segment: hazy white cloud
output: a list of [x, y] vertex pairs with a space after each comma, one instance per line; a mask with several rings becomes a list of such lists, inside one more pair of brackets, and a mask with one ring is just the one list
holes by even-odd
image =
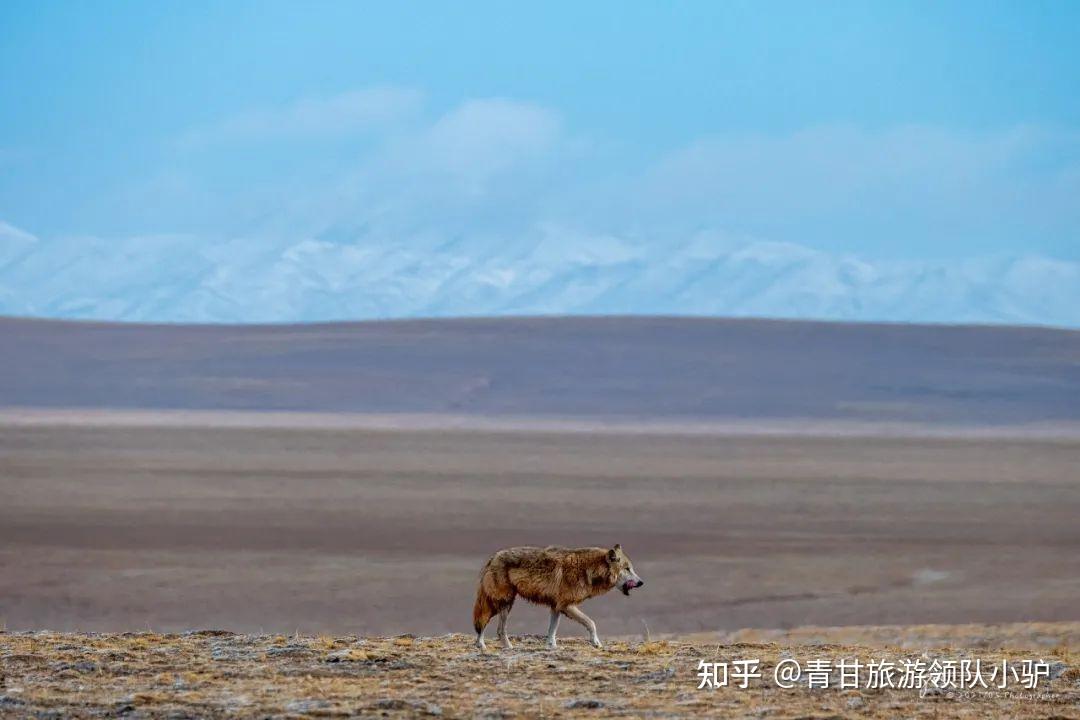
[[555, 145], [561, 131], [561, 121], [554, 111], [540, 106], [503, 99], [470, 100], [442, 116], [420, 137], [417, 148], [425, 162], [463, 178], [476, 180], [489, 178], [521, 163], [536, 160]]
[[530, 225], [538, 219], [537, 200], [550, 195], [552, 173], [559, 170], [559, 160], [567, 155], [567, 138], [559, 114], [541, 106], [496, 98], [467, 101], [428, 120], [405, 128], [361, 156], [347, 170], [325, 182], [312, 184], [305, 192], [291, 193], [285, 203], [289, 209], [275, 216], [293, 227], [315, 228], [341, 224], [364, 227], [369, 237], [427, 236], [432, 243], [455, 233], [486, 233], [496, 227]]
[[1080, 134], [1024, 127], [989, 133], [963, 133], [930, 127], [897, 127], [874, 131], [842, 126], [813, 128], [785, 134], [723, 134], [702, 139], [667, 156], [639, 176], [623, 182], [624, 214], [657, 223], [681, 216], [696, 224], [713, 224], [796, 242], [811, 242], [825, 233], [858, 237], [858, 230], [886, 234], [907, 233], [914, 242], [926, 237], [961, 238], [999, 233], [1050, 232], [1062, 235], [1080, 233], [1080, 215], [1075, 198], [1080, 196]]
[[36, 243], [37, 239], [31, 234], [6, 222], [0, 221], [0, 249], [6, 251], [15, 248], [25, 247]]
[[323, 97], [305, 97], [283, 106], [251, 109], [225, 118], [215, 124], [192, 129], [182, 136], [180, 141], [181, 147], [195, 147], [215, 143], [260, 142], [296, 138], [333, 138], [384, 127], [415, 114], [422, 106], [423, 94], [414, 89], [391, 86], [376, 86]]
[[[406, 231], [435, 238], [455, 233], [516, 232], [545, 225], [586, 228], [591, 234], [631, 234], [662, 243], [705, 230], [839, 249], [860, 250], [868, 242], [881, 254], [902, 258], [909, 249], [918, 257], [940, 247], [955, 257], [982, 247], [1016, 247], [1016, 236], [1050, 238], [1059, 245], [1080, 232], [1080, 132], [1021, 126], [997, 131], [965, 132], [924, 125], [868, 129], [842, 125], [807, 128], [787, 133], [717, 133], [672, 150], [649, 163], [612, 162], [611, 148], [578, 137], [553, 108], [506, 98], [471, 99], [437, 113], [422, 107], [420, 91], [384, 85], [324, 98], [307, 98], [284, 107], [249, 111], [185, 134], [186, 147], [215, 142], [215, 166], [204, 168], [205, 188], [200, 192], [200, 170], [182, 162], [183, 172], [162, 171], [161, 177], [183, 177], [183, 193], [150, 193], [154, 197], [191, 197], [191, 205], [208, 209], [219, 227], [225, 217], [264, 218], [266, 225], [251, 228], [255, 233], [275, 228], [294, 233], [341, 223], [392, 234]], [[278, 153], [289, 173], [256, 172], [241, 181], [223, 182], [252, 162], [243, 149], [261, 140], [259, 164]], [[380, 128], [363, 147], [329, 144], [298, 154], [279, 140], [344, 138]]]

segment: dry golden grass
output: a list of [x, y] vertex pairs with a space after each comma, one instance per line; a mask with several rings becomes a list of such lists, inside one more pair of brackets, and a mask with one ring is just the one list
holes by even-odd
[[[790, 631], [746, 631], [726, 637], [702, 635], [655, 640], [615, 639], [603, 650], [594, 650], [582, 639], [568, 636], [555, 651], [545, 649], [541, 637], [515, 637], [515, 649], [477, 654], [470, 637], [456, 634], [438, 637], [354, 637], [256, 636], [207, 631], [182, 634], [129, 633], [110, 635], [41, 632], [0, 633], [0, 717], [152, 717], [156, 718], [365, 716], [370, 717], [701, 717], [1016, 717], [1021, 718], [1080, 717], [1080, 668], [1071, 666], [1080, 633], [1080, 623], [1042, 623], [993, 626], [922, 626], [907, 628], [807, 628]], [[766, 676], [783, 657], [834, 659], [923, 658], [1042, 659], [1067, 665], [1036, 694], [1019, 692], [960, 698], [939, 694], [921, 697], [917, 690], [781, 690], [768, 681], [757, 681], [748, 689], [698, 690], [697, 661], [759, 658]]]

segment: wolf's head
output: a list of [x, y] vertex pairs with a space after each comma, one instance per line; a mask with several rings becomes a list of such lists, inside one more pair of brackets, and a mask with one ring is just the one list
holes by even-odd
[[642, 587], [645, 583], [636, 573], [630, 560], [618, 543], [608, 551], [607, 560], [613, 572], [617, 577], [615, 584], [623, 594], [628, 596], [631, 589]]

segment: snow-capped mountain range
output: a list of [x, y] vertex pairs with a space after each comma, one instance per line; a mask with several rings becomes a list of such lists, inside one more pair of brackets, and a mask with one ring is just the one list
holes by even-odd
[[564, 228], [544, 227], [510, 244], [499, 238], [422, 238], [403, 243], [336, 230], [283, 239], [235, 238], [214, 243], [195, 236], [148, 236], [108, 240], [92, 237], [43, 239], [0, 222], [0, 315], [133, 321], [231, 323], [348, 320], [413, 317], [557, 314], [653, 314], [811, 318], [840, 320], [1034, 324], [1080, 327], [1080, 264], [1032, 255], [1001, 255], [957, 261], [872, 261], [786, 243], [733, 241], [704, 234], [679, 242], [646, 242], [610, 236], [593, 236]]

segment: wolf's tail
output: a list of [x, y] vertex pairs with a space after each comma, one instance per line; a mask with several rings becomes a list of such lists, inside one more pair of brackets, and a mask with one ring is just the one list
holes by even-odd
[[486, 564], [480, 575], [474, 607], [473, 613], [474, 627], [477, 633], [482, 633], [490, 620], [499, 610], [485, 587], [487, 578], [486, 576], [491, 572], [489, 564]]

